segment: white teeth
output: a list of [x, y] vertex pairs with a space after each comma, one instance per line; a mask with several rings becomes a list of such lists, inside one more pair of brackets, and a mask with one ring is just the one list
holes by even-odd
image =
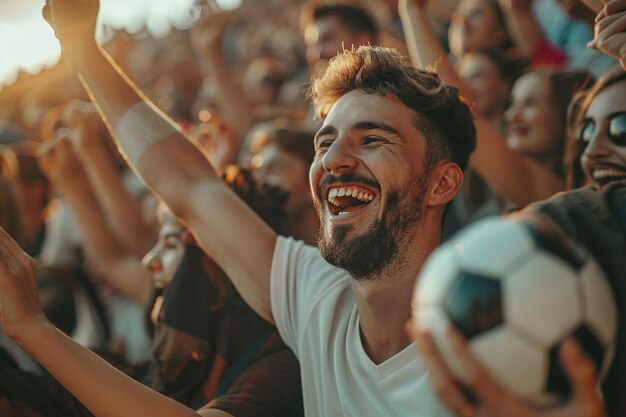
[[594, 170], [592, 175], [594, 179], [600, 179], [610, 177], [626, 177], [626, 172], [621, 171], [614, 169], [597, 169], [599, 170]]
[[365, 202], [371, 202], [375, 196], [372, 194], [364, 191], [360, 191], [356, 188], [351, 189], [345, 188], [331, 188], [328, 194], [327, 200], [333, 204], [335, 204], [334, 200], [338, 197], [348, 196], [359, 200]]

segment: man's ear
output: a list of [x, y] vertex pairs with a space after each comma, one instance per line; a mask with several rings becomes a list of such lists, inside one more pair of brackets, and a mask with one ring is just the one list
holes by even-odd
[[460, 190], [463, 184], [464, 178], [464, 174], [461, 168], [456, 163], [450, 162], [446, 162], [434, 167], [431, 176], [431, 185], [429, 194], [427, 196], [426, 204], [429, 206], [433, 206], [444, 205], [453, 200]]

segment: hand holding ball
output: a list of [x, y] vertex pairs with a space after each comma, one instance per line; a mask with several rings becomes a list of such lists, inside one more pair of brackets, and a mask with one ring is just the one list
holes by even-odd
[[467, 380], [445, 336], [445, 329], [452, 323], [465, 337], [471, 351], [495, 380], [511, 393], [538, 407], [560, 405], [571, 395], [568, 379], [559, 361], [558, 350], [560, 344], [566, 337], [573, 336], [596, 365], [600, 379], [606, 374], [614, 354], [617, 324], [616, 308], [611, 288], [601, 269], [589, 254], [552, 230], [545, 230], [532, 222], [495, 218], [486, 220], [468, 228], [454, 239], [440, 247], [430, 258], [422, 270], [415, 289], [413, 304], [414, 325], [430, 332], [436, 345], [452, 374], [462, 384]]

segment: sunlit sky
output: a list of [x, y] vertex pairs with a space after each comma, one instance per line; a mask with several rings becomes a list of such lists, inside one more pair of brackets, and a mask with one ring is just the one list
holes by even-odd
[[[0, 0], [0, 85], [10, 84], [15, 78], [19, 69], [29, 72], [37, 72], [45, 65], [57, 63], [59, 58], [60, 47], [50, 28], [40, 15], [46, 0]], [[179, 27], [188, 27], [193, 18], [191, 10], [200, 0], [101, 0], [100, 23], [116, 28], [125, 27], [131, 31], [138, 30], [144, 23], [155, 35], [165, 34], [172, 25]], [[231, 8], [241, 0], [217, 0], [222, 8]]]

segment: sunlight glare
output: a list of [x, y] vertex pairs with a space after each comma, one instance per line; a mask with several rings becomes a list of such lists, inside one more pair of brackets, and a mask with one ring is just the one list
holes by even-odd
[[60, 56], [60, 46], [51, 28], [41, 19], [32, 19], [15, 24], [0, 21], [0, 84], [8, 83], [15, 79], [20, 68], [28, 72], [38, 72], [42, 66], [51, 65], [57, 62]]
[[[0, 0], [0, 87], [14, 81], [20, 69], [31, 72], [37, 72], [44, 66], [53, 64], [58, 61], [60, 54], [60, 47], [50, 28], [41, 17], [41, 8], [45, 2], [44, 0]], [[127, 28], [131, 34], [139, 31], [145, 24], [155, 36], [164, 36], [174, 23], [178, 28], [188, 28], [193, 22], [191, 10], [199, 0], [101, 0], [100, 23], [116, 29]], [[241, 0], [221, 0], [220, 3], [225, 6], [237, 5]]]

